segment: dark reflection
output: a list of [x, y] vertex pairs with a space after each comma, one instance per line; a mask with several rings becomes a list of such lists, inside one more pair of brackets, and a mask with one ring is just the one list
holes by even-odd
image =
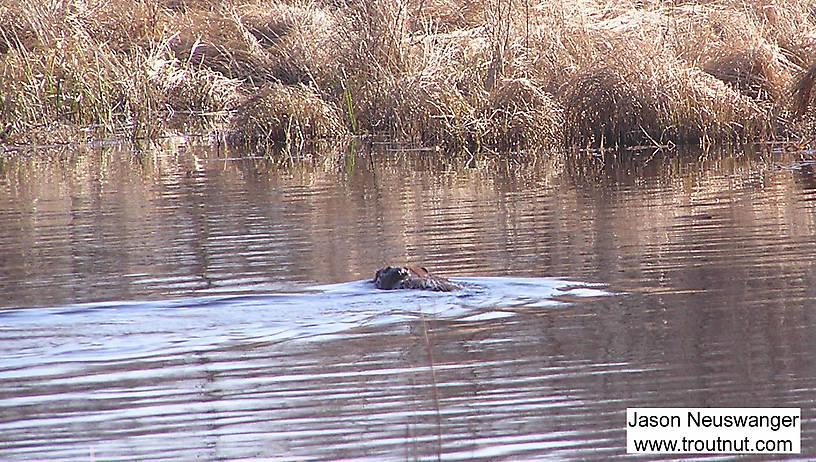
[[[282, 458], [288, 460], [510, 460], [555, 459], [603, 460], [625, 457], [625, 408], [630, 407], [802, 407], [802, 461], [810, 458], [816, 439], [808, 410], [815, 398], [816, 368], [813, 358], [816, 296], [814, 174], [808, 163], [787, 153], [641, 153], [637, 155], [557, 155], [445, 157], [426, 151], [395, 151], [380, 145], [324, 155], [256, 158], [190, 143], [133, 153], [121, 148], [75, 152], [51, 163], [32, 157], [8, 158], [0, 166], [0, 361], [0, 458], [11, 460], [159, 460]], [[444, 276], [557, 277], [601, 284], [606, 296], [559, 286], [503, 304], [488, 288], [472, 297], [367, 293], [364, 284], [341, 285], [347, 292], [325, 284], [370, 278], [383, 264], [421, 264]]]

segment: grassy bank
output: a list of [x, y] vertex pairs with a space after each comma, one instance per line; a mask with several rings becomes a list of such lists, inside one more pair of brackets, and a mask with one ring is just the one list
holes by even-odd
[[237, 142], [295, 141], [360, 134], [375, 134], [452, 148], [509, 150], [531, 147], [738, 141], [779, 136], [803, 136], [814, 128], [813, 88], [816, 77], [816, 9], [810, 0], [720, 0], [695, 2], [644, 0], [560, 0], [537, 3], [530, 0], [293, 0], [286, 2], [254, 0], [0, 0], [0, 138], [2, 143], [67, 141], [116, 133], [140, 137], [175, 132], [222, 130]]

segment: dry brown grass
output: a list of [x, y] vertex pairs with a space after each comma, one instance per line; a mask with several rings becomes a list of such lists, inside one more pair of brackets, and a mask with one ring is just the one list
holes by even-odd
[[232, 139], [244, 142], [251, 142], [255, 140], [283, 141], [287, 143], [301, 143], [318, 138], [340, 137], [346, 133], [345, 127], [341, 119], [339, 108], [326, 102], [321, 96], [308, 87], [287, 86], [275, 83], [263, 86], [239, 107], [233, 120]]
[[794, 104], [794, 109], [796, 117], [801, 117], [813, 105], [814, 99], [814, 87], [816, 84], [816, 64], [813, 64], [807, 71], [803, 72], [799, 79], [796, 82], [793, 90]]
[[590, 69], [577, 75], [567, 84], [564, 96], [564, 104], [566, 108], [566, 127], [567, 137], [572, 143], [593, 142], [603, 147], [634, 143], [643, 137], [644, 132], [653, 131], [650, 126], [655, 119], [645, 114], [653, 108], [645, 101], [632, 80], [623, 78], [620, 73], [608, 68]]
[[807, 0], [718, 0], [690, 2], [649, 0], [565, 0], [560, 2], [433, 0], [111, 0], [22, 1], [0, 0], [0, 134], [8, 142], [116, 133], [139, 136], [198, 127], [227, 131], [245, 141], [339, 137], [349, 133], [376, 134], [456, 149], [518, 150], [558, 146], [607, 146], [686, 141], [738, 141], [808, 132], [815, 125], [813, 88], [816, 77], [816, 8]]

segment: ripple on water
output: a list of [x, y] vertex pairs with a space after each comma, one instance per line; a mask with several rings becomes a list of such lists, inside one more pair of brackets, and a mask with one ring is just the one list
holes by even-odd
[[[805, 164], [783, 170], [791, 154], [706, 153], [698, 157], [673, 153], [570, 160], [559, 156], [476, 156], [467, 162], [442, 156], [379, 153], [338, 157], [235, 159], [227, 151], [190, 148], [143, 154], [109, 151], [69, 155], [70, 161], [39, 163], [25, 157], [0, 161], [0, 290], [3, 307], [58, 306], [0, 311], [0, 458], [4, 460], [200, 460], [273, 458], [285, 460], [602, 459], [623, 457], [625, 407], [698, 406], [811, 407], [816, 395], [814, 260], [814, 172]], [[375, 291], [362, 282], [312, 287], [315, 283], [360, 280], [382, 264], [425, 264], [440, 275], [566, 275], [568, 279], [462, 278], [472, 289], [450, 294]], [[803, 448], [814, 447], [816, 428], [803, 412]], [[605, 281], [609, 288], [570, 281]], [[97, 300], [138, 301], [77, 304]]]
[[[10, 459], [39, 459], [64, 460], [88, 457], [90, 453], [106, 460], [145, 459], [173, 457], [211, 457], [218, 452], [199, 443], [210, 440], [230, 457], [252, 457], [253, 442], [264, 441], [264, 452], [311, 454], [318, 458], [343, 458], [342, 454], [388, 454], [408, 442], [423, 453], [441, 444], [436, 421], [443, 417], [453, 425], [445, 437], [453, 458], [471, 454], [519, 454], [559, 442], [540, 441], [540, 435], [478, 439], [466, 445], [456, 439], [468, 424], [461, 420], [475, 408], [494, 413], [512, 403], [506, 412], [559, 406], [558, 400], [529, 391], [512, 391], [525, 383], [513, 377], [486, 379], [486, 386], [501, 388], [469, 402], [454, 397], [439, 411], [428, 408], [425, 395], [433, 386], [443, 391], [461, 386], [460, 375], [501, 366], [499, 362], [435, 364], [436, 385], [427, 382], [428, 362], [400, 361], [401, 347], [380, 357], [339, 357], [335, 364], [325, 364], [311, 352], [312, 348], [336, 348], [341, 344], [413, 331], [419, 322], [450, 322], [479, 326], [492, 319], [512, 317], [522, 309], [549, 309], [567, 305], [562, 297], [593, 297], [610, 295], [603, 288], [554, 278], [460, 278], [471, 287], [459, 293], [376, 290], [366, 281], [312, 287], [305, 292], [244, 296], [204, 297], [166, 301], [89, 303], [63, 307], [7, 310], [0, 314], [0, 354], [5, 358], [0, 368], [0, 433], [8, 443], [3, 452]], [[331, 453], [314, 446], [316, 438], [332, 440]], [[360, 403], [362, 407], [348, 407], [344, 402]], [[350, 426], [350, 418], [362, 423]]]

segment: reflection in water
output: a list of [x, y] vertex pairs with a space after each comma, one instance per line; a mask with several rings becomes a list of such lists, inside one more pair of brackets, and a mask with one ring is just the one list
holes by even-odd
[[[140, 153], [118, 149], [72, 153], [52, 163], [24, 157], [2, 160], [0, 170], [0, 332], [0, 460], [131, 460], [277, 458], [284, 460], [434, 460], [605, 459], [625, 456], [625, 408], [635, 406], [803, 407], [802, 460], [809, 459], [816, 442], [808, 409], [816, 397], [813, 335], [816, 286], [813, 171], [782, 154], [658, 156], [631, 161], [560, 161], [548, 157], [447, 159], [429, 153], [381, 152], [293, 159], [234, 159], [239, 154], [184, 144]], [[383, 264], [421, 264], [471, 286], [458, 294], [375, 290], [363, 281]]]

